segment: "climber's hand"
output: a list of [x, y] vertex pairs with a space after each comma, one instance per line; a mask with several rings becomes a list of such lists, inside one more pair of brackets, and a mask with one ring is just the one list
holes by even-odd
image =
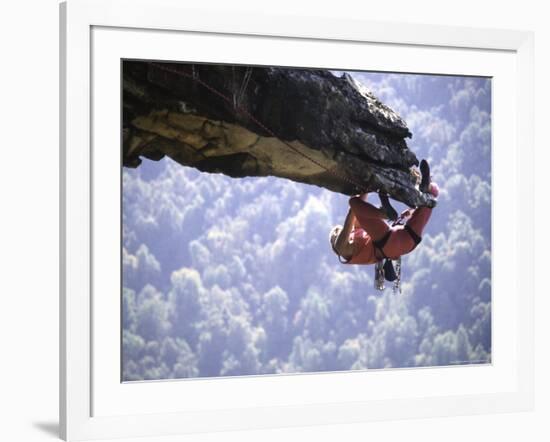
[[438, 186], [435, 182], [431, 182], [428, 189], [429, 193], [436, 198], [438, 197], [439, 193], [440, 190]]

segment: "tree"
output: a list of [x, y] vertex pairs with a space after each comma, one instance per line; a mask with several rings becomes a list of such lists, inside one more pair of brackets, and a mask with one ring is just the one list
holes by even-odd
[[289, 348], [288, 331], [288, 318], [287, 311], [289, 302], [286, 292], [278, 286], [276, 286], [265, 293], [262, 299], [261, 311], [262, 317], [261, 323], [265, 331], [267, 339], [266, 348], [268, 358], [277, 357], [283, 357], [288, 354]]
[[202, 284], [201, 277], [197, 270], [187, 268], [183, 268], [172, 273], [171, 278], [171, 289], [168, 296], [170, 322], [171, 322], [173, 335], [183, 339], [190, 343], [192, 347], [196, 347], [199, 333], [198, 324], [204, 319], [203, 306], [203, 299], [206, 295], [206, 291]]
[[136, 316], [136, 330], [137, 334], [147, 340], [157, 341], [164, 337], [169, 330], [170, 326], [168, 319], [168, 310], [162, 294], [150, 285], [146, 285], [138, 296], [138, 302]]

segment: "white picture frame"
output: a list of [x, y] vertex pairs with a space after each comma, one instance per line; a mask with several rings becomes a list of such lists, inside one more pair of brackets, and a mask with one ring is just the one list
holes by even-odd
[[[358, 422], [374, 420], [530, 410], [533, 405], [533, 302], [534, 230], [527, 225], [534, 220], [533, 185], [533, 33], [527, 32], [368, 22], [349, 19], [332, 20], [309, 17], [242, 14], [237, 12], [190, 8], [175, 0], [70, 0], [61, 4], [61, 84], [60, 271], [60, 429], [65, 440], [168, 435], [183, 433]], [[493, 142], [494, 196], [493, 222], [495, 250], [504, 239], [513, 237], [513, 259], [494, 252], [494, 357], [491, 366], [312, 374], [279, 377], [265, 376], [237, 379], [151, 382], [123, 384], [119, 381], [120, 349], [116, 329], [120, 330], [119, 294], [108, 289], [116, 282], [116, 270], [101, 274], [101, 263], [113, 258], [109, 248], [120, 244], [112, 237], [102, 214], [110, 211], [103, 201], [116, 202], [120, 197], [107, 185], [118, 180], [119, 158], [108, 164], [94, 145], [120, 142], [111, 136], [119, 129], [119, 82], [114, 61], [131, 57], [153, 59], [239, 62], [246, 51], [250, 62], [314, 66], [314, 56], [329, 47], [341, 49], [341, 61], [331, 60], [335, 67], [365, 69], [365, 60], [354, 60], [350, 51], [378, 54], [376, 70], [491, 75], [495, 80], [495, 130]], [[200, 52], [178, 54], [180, 39], [191, 39]], [[508, 212], [506, 226], [494, 223], [502, 210]], [[514, 92], [503, 99], [503, 86]], [[393, 51], [399, 57], [382, 56]], [[191, 400], [183, 402], [181, 391]], [[221, 43], [224, 50], [214, 55]], [[94, 176], [107, 177], [100, 183]], [[225, 50], [228, 39], [233, 46]]]

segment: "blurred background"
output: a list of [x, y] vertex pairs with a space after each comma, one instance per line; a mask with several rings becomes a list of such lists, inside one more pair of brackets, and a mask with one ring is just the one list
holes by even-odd
[[[402, 293], [395, 294], [389, 286], [383, 293], [374, 289], [372, 266], [348, 266], [340, 264], [327, 239], [331, 226], [343, 223], [348, 207], [348, 197], [319, 188], [274, 177], [233, 179], [222, 175], [202, 173], [165, 159], [155, 163], [145, 159], [138, 169], [123, 169], [123, 381], [135, 380], [450, 365], [491, 362], [491, 80], [486, 78], [356, 72], [348, 72], [404, 118], [414, 136], [407, 142], [418, 158], [429, 158], [433, 177], [441, 189], [440, 200], [425, 231], [423, 241], [414, 252], [403, 257]], [[374, 194], [370, 201], [379, 204]]]

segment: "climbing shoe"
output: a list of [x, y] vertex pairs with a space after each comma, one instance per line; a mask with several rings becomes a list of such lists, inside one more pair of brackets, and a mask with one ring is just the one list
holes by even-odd
[[395, 209], [391, 206], [388, 196], [385, 194], [379, 193], [379, 198], [382, 206], [381, 209], [385, 212], [386, 216], [389, 220], [393, 221], [397, 220], [398, 216], [398, 214]]
[[422, 176], [420, 185], [419, 186], [419, 190], [424, 193], [428, 193], [429, 191], [429, 187], [431, 180], [430, 169], [429, 165], [427, 161], [423, 159], [420, 163], [420, 171]]

